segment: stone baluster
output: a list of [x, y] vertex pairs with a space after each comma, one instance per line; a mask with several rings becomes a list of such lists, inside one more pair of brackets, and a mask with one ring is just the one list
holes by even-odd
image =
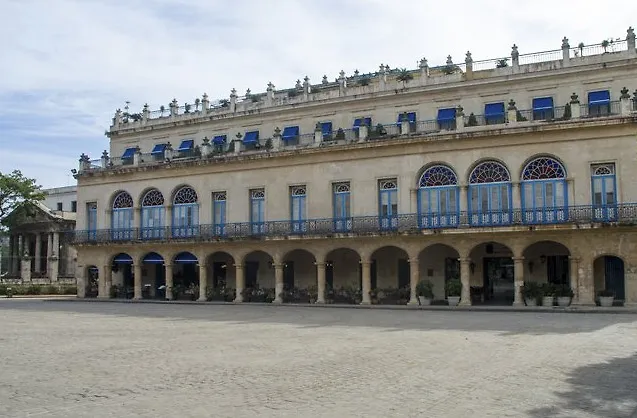
[[174, 98], [171, 102], [169, 106], [170, 106], [170, 114], [171, 118], [177, 117], [179, 108], [176, 98]]
[[459, 105], [456, 110], [456, 131], [460, 132], [464, 131], [464, 111], [463, 107]]
[[631, 98], [629, 92], [629, 90], [625, 87], [624, 86], [620, 92], [620, 114], [623, 116], [628, 116], [632, 113], [631, 104]]
[[273, 133], [272, 142], [272, 150], [274, 151], [278, 151], [282, 149], [283, 147], [281, 136], [281, 129], [278, 127], [276, 127]]
[[133, 155], [133, 166], [139, 166], [140, 164], [142, 159], [142, 155], [141, 150], [139, 146], [137, 146], [135, 151]]
[[316, 123], [314, 133], [314, 142], [313, 146], [318, 147], [322, 144], [323, 138], [322, 128], [321, 123]]

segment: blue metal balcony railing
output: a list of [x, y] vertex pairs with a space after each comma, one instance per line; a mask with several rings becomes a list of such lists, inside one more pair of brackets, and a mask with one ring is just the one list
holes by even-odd
[[533, 209], [516, 209], [486, 212], [466, 212], [419, 214], [406, 214], [386, 216], [362, 216], [358, 217], [234, 223], [188, 226], [118, 229], [82, 230], [69, 232], [74, 243], [92, 243], [146, 241], [201, 241], [225, 239], [271, 237], [294, 235], [323, 236], [338, 234], [369, 235], [384, 233], [419, 233], [423, 230], [435, 229], [489, 227], [524, 225], [542, 225], [596, 223], [617, 223], [629, 225], [637, 224], [637, 203], [625, 203], [616, 205], [596, 206], [592, 205]]

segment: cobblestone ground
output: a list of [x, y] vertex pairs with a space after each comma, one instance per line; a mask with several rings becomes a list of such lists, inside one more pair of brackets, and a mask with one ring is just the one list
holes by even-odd
[[581, 314], [402, 311], [248, 306], [205, 306], [0, 300], [0, 416], [93, 417], [334, 417], [629, 417], [637, 407], [637, 315]]

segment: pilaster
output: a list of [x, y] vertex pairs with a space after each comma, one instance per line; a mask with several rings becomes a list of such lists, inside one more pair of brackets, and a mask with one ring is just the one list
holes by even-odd
[[410, 270], [410, 299], [409, 304], [412, 305], [418, 304], [418, 301], [416, 291], [417, 286], [419, 279], [419, 260], [417, 257], [409, 258]]

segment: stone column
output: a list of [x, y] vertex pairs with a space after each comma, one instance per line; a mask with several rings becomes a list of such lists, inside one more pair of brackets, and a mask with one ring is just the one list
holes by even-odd
[[522, 289], [524, 281], [524, 257], [513, 257], [514, 265], [514, 299], [513, 306], [524, 306], [524, 301], [522, 295]]
[[283, 275], [284, 271], [284, 264], [280, 263], [274, 263], [275, 275], [275, 298], [273, 303], [282, 303], [282, 295], [284, 288], [284, 279]]
[[207, 265], [204, 263], [199, 263], [199, 301], [206, 301], [207, 295], [207, 286], [208, 282], [207, 277]]
[[461, 184], [460, 187], [459, 204], [460, 216], [459, 220], [460, 224], [467, 224], [469, 223], [468, 188], [467, 184]]
[[133, 265], [134, 273], [134, 300], [138, 300], [142, 299], [142, 264], [140, 263], [136, 263]]
[[47, 275], [50, 280], [51, 274], [51, 263], [50, 261], [52, 256], [53, 250], [53, 235], [51, 232], [47, 233], [47, 258], [46, 267]]
[[[75, 275], [77, 291], [76, 297], [81, 298], [86, 298], [86, 290], [88, 282], [88, 278], [86, 273], [86, 267], [83, 265], [78, 265], [75, 271]], [[98, 291], [99, 294], [99, 288]]]
[[58, 280], [59, 268], [59, 232], [53, 232], [52, 249], [52, 253], [50, 259], [49, 281], [55, 282]]
[[417, 294], [416, 293], [416, 289], [418, 282], [420, 278], [419, 271], [419, 259], [416, 257], [409, 259], [410, 269], [410, 299], [409, 304], [414, 305], [418, 304]]
[[366, 305], [371, 304], [370, 294], [369, 293], [371, 289], [371, 262], [366, 260], [367, 261], [361, 261], [362, 275], [362, 290], [361, 288], [362, 296], [362, 304]]
[[325, 298], [326, 276], [326, 262], [316, 262], [317, 272], [317, 299], [316, 303], [321, 304], [325, 304]]
[[[98, 298], [105, 299], [110, 297], [110, 287], [108, 283], [107, 275], [111, 273], [111, 265], [105, 265], [100, 269], [98, 271]], [[86, 275], [86, 271], [82, 271], [80, 275], [84, 276]]]
[[235, 277], [236, 283], [236, 294], [234, 302], [239, 303], [243, 302], [243, 297], [242, 293], [244, 289], [245, 285], [244, 267], [243, 264], [235, 264], [235, 268], [236, 272], [235, 274], [236, 278]]
[[459, 259], [460, 263], [460, 276], [462, 287], [460, 305], [465, 306], [471, 305], [470, 290], [470, 270], [471, 258], [465, 257]]
[[41, 250], [42, 242], [42, 238], [40, 233], [36, 233], [35, 238], [35, 249], [34, 253], [35, 259], [34, 272], [38, 273], [42, 271], [42, 259]]
[[570, 277], [569, 279], [571, 288], [574, 294], [572, 304], [579, 304], [579, 295], [580, 291], [579, 287], [578, 262], [578, 258], [569, 255], [569, 273]]
[[577, 302], [581, 305], [595, 305], [595, 290], [593, 264], [593, 260], [590, 258], [583, 258], [581, 259], [577, 259], [577, 268], [579, 296]]
[[166, 264], [165, 267], [165, 284], [166, 300], [172, 300], [173, 298], [173, 291], [172, 293], [173, 285], [173, 265], [171, 264]]
[[512, 197], [511, 195], [512, 201], [512, 208], [515, 210], [513, 211], [521, 209], [521, 205], [520, 182], [516, 181], [514, 181], [510, 183], [512, 185], [511, 189]]

